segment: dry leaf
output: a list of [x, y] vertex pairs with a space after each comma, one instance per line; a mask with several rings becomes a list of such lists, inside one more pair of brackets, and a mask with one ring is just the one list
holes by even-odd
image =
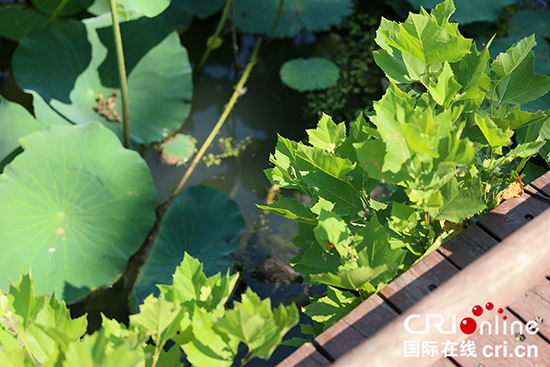
[[519, 198], [524, 192], [523, 188], [523, 184], [519, 175], [516, 175], [516, 177], [515, 182], [512, 183], [505, 189], [498, 194], [496, 199], [498, 204], [502, 201], [505, 200], [512, 198]]

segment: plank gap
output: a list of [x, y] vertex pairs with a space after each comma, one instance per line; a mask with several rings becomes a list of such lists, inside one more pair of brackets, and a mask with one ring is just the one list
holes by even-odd
[[335, 360], [331, 354], [322, 346], [315, 340], [315, 339], [311, 341], [312, 344], [315, 348], [319, 354], [320, 354], [329, 361], [334, 364]]

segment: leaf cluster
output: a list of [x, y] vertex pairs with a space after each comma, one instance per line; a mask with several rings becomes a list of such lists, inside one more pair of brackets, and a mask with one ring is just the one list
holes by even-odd
[[299, 316], [295, 304], [287, 307], [282, 305], [272, 311], [269, 299], [262, 300], [250, 289], [243, 294], [240, 302], [234, 302], [234, 309], [226, 309], [226, 304], [232, 294], [239, 275], [206, 277], [198, 260], [186, 255], [174, 273], [172, 285], [160, 285], [160, 297], [149, 296], [140, 307], [140, 313], [130, 316], [129, 327], [103, 316], [103, 328], [90, 335], [84, 335], [86, 328], [86, 315], [72, 320], [64, 302], [56, 299], [55, 293], [50, 297], [35, 295], [31, 275], [25, 275], [5, 294], [0, 295], [0, 365], [5, 366], [114, 366], [120, 367], [151, 366], [181, 366], [179, 347], [183, 349], [189, 362], [198, 366], [232, 366], [241, 342], [247, 345], [249, 351], [241, 363], [245, 364], [254, 357], [268, 359], [286, 332], [298, 322]]
[[[268, 207], [259, 207], [297, 221], [299, 234], [293, 241], [303, 252], [291, 260], [294, 269], [306, 275], [307, 281], [355, 291], [363, 298], [380, 289], [404, 270], [435, 249], [465, 221], [496, 206], [498, 194], [511, 183], [516, 184], [517, 178], [526, 163], [545, 143], [544, 131], [549, 123], [550, 111], [522, 112], [521, 106], [546, 94], [550, 88], [550, 77], [534, 73], [534, 36], [524, 38], [494, 59], [490, 57], [487, 44], [480, 52], [475, 43], [460, 34], [457, 24], [448, 21], [455, 9], [452, 0], [447, 0], [428, 13], [423, 9], [417, 14], [410, 14], [403, 24], [382, 19], [375, 41], [380, 47], [373, 57], [391, 83], [382, 99], [374, 103], [374, 110], [367, 115], [370, 123], [361, 115], [348, 131], [344, 123], [336, 124], [324, 114], [316, 128], [308, 131], [309, 145], [280, 137], [275, 152], [270, 159], [275, 166], [265, 172], [271, 182], [285, 188], [300, 190], [312, 199], [309, 208], [296, 201], [281, 197]], [[333, 316], [346, 304], [351, 304], [357, 295], [332, 289], [326, 297], [309, 306], [310, 313], [320, 307], [331, 308]], [[373, 190], [382, 184], [392, 194], [383, 202], [373, 199]], [[525, 128], [527, 132], [513, 141], [515, 130]], [[321, 323], [334, 319], [326, 316], [320, 319]]]

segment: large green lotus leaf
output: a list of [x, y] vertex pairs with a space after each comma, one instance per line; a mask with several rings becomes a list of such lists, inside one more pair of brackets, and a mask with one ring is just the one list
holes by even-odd
[[[170, 0], [115, 0], [118, 15], [126, 20], [132, 19], [136, 19], [143, 15], [150, 18], [154, 17], [162, 13], [170, 4]], [[110, 0], [80, 0], [87, 2], [88, 10], [91, 14], [98, 15], [104, 14], [110, 12]]]
[[[8, 38], [15, 41], [19, 41], [28, 34], [35, 28], [43, 27], [47, 24], [49, 17], [20, 5], [0, 7], [0, 36]], [[61, 30], [67, 21], [64, 19], [57, 19], [49, 26], [55, 30]]]
[[[274, 37], [291, 37], [299, 34], [302, 30], [311, 31], [316, 31], [327, 30], [330, 26], [339, 24], [343, 17], [350, 15], [353, 11], [351, 0], [286, 0], [279, 21]], [[281, 0], [235, 0], [235, 20], [237, 25], [243, 32], [252, 33], [260, 33], [269, 34], [275, 21], [279, 6]]]
[[[453, 22], [457, 22], [461, 24], [469, 24], [469, 23], [486, 21], [491, 22], [496, 22], [503, 13], [503, 7], [515, 4], [517, 0], [495, 0], [489, 1], [467, 0], [455, 0], [454, 3], [456, 10], [450, 19]], [[441, 0], [405, 0], [409, 2], [415, 11], [419, 10], [421, 6], [427, 9], [435, 8], [436, 5], [442, 2]]]
[[182, 264], [185, 252], [204, 263], [203, 271], [208, 277], [222, 271], [222, 275], [232, 266], [227, 255], [235, 251], [239, 244], [241, 234], [246, 226], [239, 207], [228, 195], [214, 188], [207, 186], [198, 185], [190, 187], [178, 194], [164, 216], [160, 230], [148, 259], [141, 271], [135, 287], [134, 293], [140, 303], [151, 293], [158, 294], [157, 284], [172, 284], [172, 277], [176, 267]]
[[35, 282], [36, 293], [51, 294], [56, 287], [58, 293], [65, 301], [70, 302], [80, 298], [94, 288], [107, 286], [124, 272], [128, 259], [140, 246], [154, 222], [157, 193], [149, 170], [145, 162], [136, 152], [124, 149], [115, 135], [96, 121], [88, 124], [73, 126], [51, 125], [48, 129], [30, 134], [20, 139], [25, 151], [14, 159], [0, 176], [0, 289], [5, 292], [11, 282], [31, 269]]
[[[122, 115], [119, 83], [110, 16], [105, 15], [80, 22], [70, 21], [61, 34], [47, 29], [35, 30], [21, 41], [14, 55], [14, 74], [21, 88], [44, 100], [56, 114], [72, 123], [79, 124], [91, 121], [99, 121], [122, 137], [122, 124], [107, 113], [97, 112], [94, 108], [100, 106], [99, 95], [102, 94], [104, 106], [110, 97], [115, 99], [114, 111]], [[130, 113], [130, 135], [134, 146], [162, 139], [169, 133], [178, 129], [189, 113], [192, 93], [191, 71], [186, 51], [181, 45], [177, 33], [160, 18], [142, 18], [121, 24], [128, 81]]]
[[167, 11], [173, 11], [184, 12], [195, 15], [200, 18], [205, 18], [215, 13], [223, 7], [227, 0], [207, 0], [209, 1], [201, 0], [172, 0], [169, 7], [168, 7]]
[[[73, 15], [86, 9], [94, 0], [67, 0], [65, 4], [60, 12], [57, 16], [68, 16]], [[31, 0], [33, 5], [41, 12], [51, 15], [56, 11], [58, 7], [64, 0]]]
[[332, 61], [322, 58], [315, 57], [307, 59], [300, 58], [289, 60], [283, 64], [280, 70], [280, 75], [281, 79], [287, 86], [300, 92], [313, 90], [326, 89], [336, 84], [339, 77], [339, 68]]
[[0, 96], [0, 131], [2, 132], [0, 135], [0, 162], [20, 146], [19, 139], [24, 136], [34, 131], [42, 130], [43, 126], [22, 106], [16, 103], [8, 101]]

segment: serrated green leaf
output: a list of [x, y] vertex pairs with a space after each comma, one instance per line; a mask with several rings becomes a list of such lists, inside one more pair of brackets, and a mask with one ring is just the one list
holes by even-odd
[[346, 128], [345, 123], [336, 124], [333, 122], [331, 117], [323, 113], [322, 117], [318, 123], [317, 128], [305, 130], [309, 137], [309, 143], [313, 146], [325, 150], [329, 153], [332, 152], [346, 140]]
[[510, 130], [503, 130], [496, 125], [489, 117], [482, 117], [477, 114], [475, 116], [475, 121], [477, 125], [480, 129], [488, 143], [493, 148], [510, 145], [511, 141], [510, 139], [514, 132]]
[[414, 100], [408, 96], [395, 85], [392, 83], [380, 101], [374, 102], [374, 108], [376, 112], [376, 119], [374, 123], [377, 127], [382, 139], [387, 147], [393, 147], [390, 149], [386, 149], [386, 152], [381, 171], [390, 171], [396, 174], [401, 168], [402, 164], [410, 158], [410, 154], [405, 136], [403, 134], [400, 123], [405, 122], [413, 113]]
[[16, 285], [11, 284], [9, 291], [8, 291], [9, 305], [11, 312], [17, 321], [17, 325], [12, 325], [15, 327], [22, 333], [27, 330], [32, 321], [35, 319], [44, 306], [46, 299], [45, 295], [35, 296], [34, 291], [34, 282], [31, 278], [30, 274], [22, 275]]
[[454, 34], [452, 26], [448, 26], [445, 24], [439, 25], [438, 22], [442, 21], [443, 11], [434, 16], [430, 16], [425, 14], [414, 14], [410, 13], [406, 21], [396, 30], [381, 30], [387, 44], [415, 58], [427, 66], [435, 63], [452, 62], [458, 61], [462, 56], [468, 52], [471, 41], [466, 39], [459, 34]]
[[315, 274], [310, 274], [311, 280], [333, 286], [341, 288], [355, 290], [362, 289], [371, 290], [372, 288], [368, 283], [373, 279], [387, 270], [387, 266], [385, 264], [375, 268], [365, 267], [358, 267], [354, 269], [346, 269], [336, 274], [331, 273]]
[[523, 111], [513, 111], [507, 114], [505, 118], [497, 117], [493, 118], [494, 122], [502, 129], [505, 130], [509, 129], [514, 130], [527, 126], [538, 123], [543, 123], [548, 120], [550, 116], [544, 112], [539, 110], [536, 113]]
[[386, 155], [386, 144], [381, 140], [371, 140], [360, 143], [355, 143], [354, 148], [356, 149], [357, 157], [362, 169], [366, 171], [369, 177], [373, 178], [382, 182], [399, 182], [407, 179], [410, 177], [404, 168], [400, 166], [398, 171], [395, 175], [391, 170], [383, 171], [384, 163], [384, 158]]
[[305, 307], [305, 313], [313, 319], [314, 321], [323, 325], [323, 331], [327, 329], [347, 314], [361, 303], [362, 299], [353, 295], [352, 293], [329, 286], [327, 289], [327, 296], [317, 299], [309, 305]]
[[[82, 341], [75, 341], [70, 343], [65, 355], [65, 359], [63, 362], [63, 367], [72, 367], [76, 366], [83, 367], [95, 367], [99, 366], [106, 367], [144, 367], [144, 356], [142, 348], [132, 349], [124, 344], [114, 347], [108, 347], [108, 341], [105, 335], [105, 331], [101, 329], [92, 335], [85, 335]], [[98, 351], [105, 351], [104, 353]]]
[[491, 102], [493, 110], [497, 109], [501, 104], [508, 104], [521, 105], [540, 97], [547, 93], [550, 89], [550, 77], [534, 73], [534, 62], [535, 58], [534, 54], [531, 50], [536, 44], [534, 35], [519, 41], [504, 53], [500, 54], [491, 65], [492, 74], [491, 77], [491, 86], [488, 94], [488, 98]]
[[335, 178], [321, 171], [318, 171], [312, 174], [309, 174], [303, 178], [304, 182], [314, 191], [315, 195], [320, 197], [333, 204], [332, 209], [333, 212], [343, 217], [352, 216], [365, 209], [364, 208], [360, 196], [356, 189], [349, 183]]
[[282, 341], [281, 344], [281, 345], [294, 347], [297, 348], [298, 348], [307, 343], [311, 341], [310, 340], [302, 338], [297, 337], [293, 337], [293, 338], [286, 340]]
[[8, 349], [3, 347], [0, 351], [0, 365], [3, 367], [24, 367], [37, 366], [34, 362], [27, 357], [27, 352], [20, 348], [12, 348]]
[[152, 338], [156, 346], [161, 347], [171, 338], [176, 334], [180, 327], [180, 322], [184, 315], [185, 311], [180, 306], [162, 298], [156, 298], [151, 294], [140, 307], [140, 312], [134, 315], [130, 315], [130, 324], [139, 328], [147, 332]]
[[186, 354], [189, 361], [192, 365], [208, 367], [229, 367], [233, 365], [233, 361], [237, 354], [237, 351], [240, 340], [235, 336], [224, 333], [215, 332], [214, 325], [215, 321], [224, 316], [224, 310], [219, 310], [213, 314], [203, 312], [197, 308], [193, 313], [192, 321], [193, 333], [194, 337], [193, 340], [181, 346]]
[[418, 154], [426, 154], [435, 158], [439, 158], [439, 152], [431, 146], [429, 136], [421, 131], [420, 127], [416, 125], [410, 123], [406, 123], [402, 122], [400, 124], [402, 132], [411, 150]]
[[342, 257], [348, 255], [350, 239], [351, 239], [351, 233], [346, 223], [337, 214], [321, 209], [318, 220], [318, 224], [313, 230], [319, 244], [323, 250], [325, 250], [335, 247]]
[[301, 158], [316, 168], [326, 173], [331, 176], [341, 180], [345, 180], [346, 174], [354, 168], [355, 164], [351, 163], [349, 159], [338, 157], [318, 148], [307, 146], [302, 144], [298, 144], [296, 152], [297, 157]]
[[471, 216], [486, 208], [486, 205], [483, 199], [483, 195], [482, 186], [479, 178], [470, 180], [460, 186], [457, 180], [453, 178], [441, 188], [441, 193], [443, 197], [443, 203], [435, 219], [445, 219], [456, 223], [460, 223], [466, 218]]
[[457, 93], [462, 87], [454, 78], [454, 74], [448, 62], [445, 60], [444, 65], [442, 72], [438, 76], [437, 84], [432, 81], [430, 83], [429, 93], [438, 104], [446, 109], [448, 108], [455, 97]]
[[277, 193], [278, 200], [268, 205], [270, 206], [259, 205], [255, 205], [259, 208], [282, 216], [296, 221], [313, 224], [318, 224], [315, 216], [310, 209], [305, 207], [299, 202], [297, 200], [289, 199]]

